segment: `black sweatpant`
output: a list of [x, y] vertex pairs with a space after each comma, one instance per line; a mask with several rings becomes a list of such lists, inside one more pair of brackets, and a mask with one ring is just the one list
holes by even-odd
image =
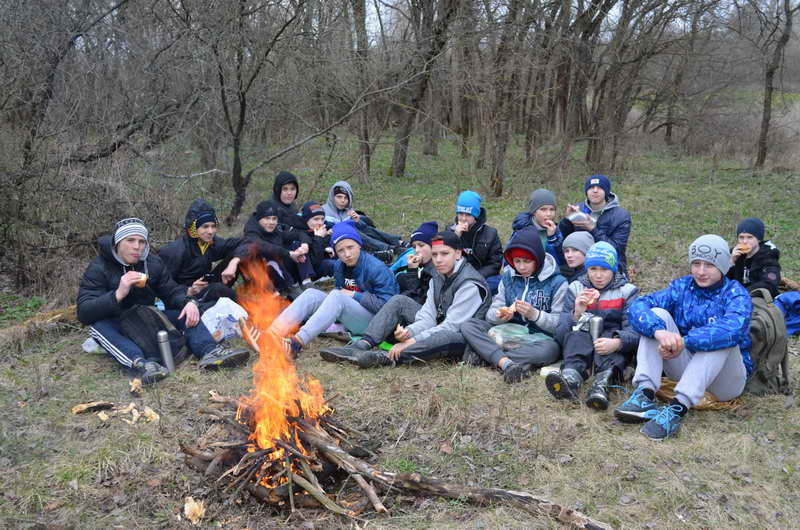
[[[594, 364], [594, 373], [610, 370], [614, 370], [616, 377], [620, 377], [629, 360], [628, 356], [618, 351], [605, 355], [597, 354], [594, 350], [593, 342], [588, 332], [584, 331], [570, 331], [564, 336], [562, 369], [570, 368], [579, 372], [586, 381], [588, 377], [588, 369]], [[606, 331], [600, 336], [606, 338], [612, 338], [612, 331]]]

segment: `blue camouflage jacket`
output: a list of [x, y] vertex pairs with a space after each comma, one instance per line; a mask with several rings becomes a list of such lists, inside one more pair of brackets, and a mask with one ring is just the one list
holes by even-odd
[[715, 286], [708, 288], [701, 288], [696, 285], [691, 274], [674, 280], [665, 289], [637, 298], [630, 307], [628, 313], [629, 322], [635, 331], [644, 336], [652, 338], [657, 330], [666, 330], [666, 323], [649, 309], [658, 307], [668, 311], [672, 316], [684, 340], [686, 349], [692, 353], [716, 350], [735, 346], [739, 346], [744, 364], [749, 377], [753, 367], [749, 352], [751, 347], [750, 328], [752, 305], [750, 296], [745, 288], [736, 281], [724, 278]]

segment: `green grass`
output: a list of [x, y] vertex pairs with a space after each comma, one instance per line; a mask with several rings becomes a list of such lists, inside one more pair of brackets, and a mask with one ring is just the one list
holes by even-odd
[[23, 297], [10, 293], [0, 292], [0, 326], [6, 326], [18, 322], [23, 321], [36, 313], [47, 301], [43, 298], [38, 296], [28, 297]]
[[[441, 363], [418, 367], [384, 368], [367, 371], [323, 362], [316, 353], [321, 341], [310, 346], [297, 362], [300, 372], [319, 378], [329, 395], [340, 393], [335, 405], [340, 419], [369, 434], [378, 455], [372, 464], [392, 471], [417, 472], [467, 484], [523, 490], [581, 510], [618, 528], [724, 528], [793, 527], [800, 518], [800, 416], [794, 403], [782, 397], [746, 398], [739, 412], [692, 412], [678, 438], [657, 445], [642, 437], [636, 428], [617, 423], [611, 415], [553, 401], [538, 375], [517, 385], [506, 385], [495, 371]], [[249, 392], [252, 376], [248, 367], [219, 373], [201, 372], [189, 361], [172, 377], [138, 397], [129, 394], [127, 377], [108, 356], [82, 353], [85, 330], [66, 328], [0, 351], [0, 467], [4, 486], [0, 492], [0, 528], [190, 528], [179, 516], [186, 496], [204, 499], [215, 516], [205, 527], [237, 528], [296, 527], [310, 521], [315, 527], [440, 528], [556, 528], [555, 522], [507, 505], [473, 506], [461, 501], [393, 493], [386, 496], [388, 517], [366, 512], [356, 524], [321, 512], [277, 513], [250, 500], [229, 504], [198, 474], [186, 467], [177, 447], [179, 439], [194, 440], [216, 426], [197, 410], [206, 404], [210, 389], [233, 397]], [[797, 205], [800, 187], [797, 176], [714, 169], [710, 162], [655, 153], [626, 156], [626, 170], [610, 175], [622, 203], [634, 216], [628, 256], [643, 292], [660, 288], [671, 278], [686, 272], [686, 247], [697, 235], [714, 231], [732, 242], [737, 221], [749, 215], [764, 218], [769, 236], [781, 249], [785, 275], [800, 278]], [[357, 206], [374, 218], [379, 227], [406, 235], [422, 221], [452, 222], [455, 195], [468, 187], [484, 194], [490, 224], [498, 228], [504, 241], [510, 234], [510, 220], [526, 206], [528, 192], [543, 185], [557, 191], [560, 204], [581, 200], [583, 178], [593, 171], [575, 159], [563, 174], [542, 166], [525, 167], [516, 148], [511, 154], [504, 196], [489, 199], [483, 171], [475, 170], [451, 142], [441, 142], [439, 158], [410, 155], [407, 179], [385, 177], [391, 158], [390, 146], [380, 146], [368, 185], [353, 177], [354, 145], [345, 139], [328, 169], [308, 193], [328, 151], [317, 143], [284, 163], [301, 177], [301, 199], [325, 200], [330, 184], [344, 178], [355, 186]], [[162, 421], [129, 425], [116, 418], [103, 423], [94, 415], [71, 415], [72, 405], [98, 399], [153, 407]], [[42, 306], [2, 293], [3, 326], [17, 323]], [[245, 213], [271, 192], [273, 167], [252, 183]], [[211, 196], [218, 207], [230, 204], [228, 193]], [[790, 357], [793, 380], [798, 381], [797, 354]], [[612, 407], [625, 397], [616, 394]], [[242, 224], [225, 231], [238, 233]]]

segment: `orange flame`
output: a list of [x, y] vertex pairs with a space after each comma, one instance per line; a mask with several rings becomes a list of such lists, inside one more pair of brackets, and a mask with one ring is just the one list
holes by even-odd
[[[282, 345], [282, 337], [268, 331], [273, 321], [287, 305], [286, 301], [273, 292], [264, 261], [259, 259], [251, 259], [242, 263], [242, 273], [251, 280], [238, 291], [240, 303], [247, 311], [250, 324], [261, 332], [257, 342], [259, 349], [259, 358], [253, 369], [254, 388], [249, 396], [240, 398], [241, 404], [252, 411], [255, 429], [251, 436], [261, 450], [275, 447], [275, 440], [291, 441], [302, 450], [302, 446], [290, 428], [290, 417], [299, 417], [300, 411], [305, 418], [316, 418], [329, 410], [324, 401], [322, 386], [318, 380], [309, 377], [303, 380], [298, 376], [294, 362], [287, 356]], [[282, 456], [282, 451], [275, 451], [275, 458]]]

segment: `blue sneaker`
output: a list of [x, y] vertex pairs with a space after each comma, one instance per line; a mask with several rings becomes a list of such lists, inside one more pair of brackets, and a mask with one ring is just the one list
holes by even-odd
[[614, 414], [617, 419], [626, 423], [640, 423], [650, 420], [655, 417], [658, 410], [656, 402], [648, 398], [643, 392], [643, 387], [638, 387], [627, 400], [615, 409]]
[[660, 408], [655, 416], [640, 429], [640, 432], [652, 440], [659, 441], [676, 434], [680, 427], [683, 416], [677, 413], [683, 409], [678, 405], [667, 405]]

